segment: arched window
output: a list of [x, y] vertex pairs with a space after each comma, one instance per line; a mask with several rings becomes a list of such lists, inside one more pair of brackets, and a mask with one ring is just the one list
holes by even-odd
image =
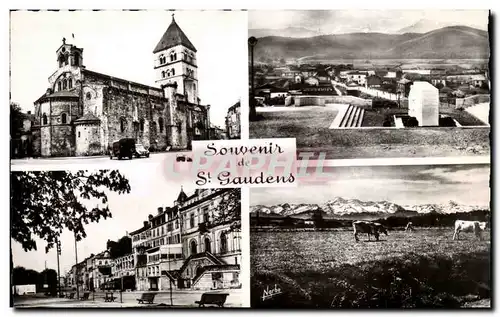
[[211, 245], [209, 237], [205, 237], [204, 243], [205, 245], [205, 252], [211, 252]]
[[86, 99], [88, 100], [92, 99], [90, 98], [92, 97], [90, 92], [87, 92], [86, 95]]
[[143, 132], [144, 130], [144, 119], [140, 119], [140, 131]]
[[157, 133], [157, 126], [156, 122], [152, 122], [151, 125], [151, 130], [153, 133]]
[[67, 114], [65, 113], [64, 112], [61, 116], [61, 120], [62, 124], [66, 124], [67, 122]]
[[225, 231], [222, 231], [220, 235], [220, 253], [225, 253], [229, 250], [227, 248], [228, 246], [227, 239], [227, 235]]
[[48, 123], [48, 119], [46, 114], [44, 112], [42, 119], [42, 121], [43, 125], [47, 125]]
[[162, 117], [160, 117], [158, 121], [159, 129], [160, 133], [163, 133], [164, 127], [164, 122]]
[[170, 56], [170, 61], [174, 61], [176, 58], [176, 57], [175, 53], [171, 53]]
[[120, 121], [120, 127], [121, 133], [125, 132], [126, 126], [127, 123], [125, 118], [121, 118]]
[[69, 79], [68, 80], [68, 88], [71, 89], [72, 89], [73, 85], [73, 82], [71, 78]]
[[190, 247], [191, 255], [197, 254], [197, 244], [195, 240], [192, 240], [190, 244]]
[[172, 71], [172, 76], [175, 76], [175, 69], [170, 70]]
[[60, 81], [57, 83], [58, 91], [61, 91], [62, 85]]
[[66, 79], [63, 79], [63, 83], [62, 81], [63, 85], [62, 83], [63, 87], [63, 90], [66, 90], [67, 88], [67, 83]]
[[196, 85], [197, 84], [193, 83], [193, 90], [196, 91]]
[[162, 73], [162, 78], [165, 78], [165, 71], [160, 72]]

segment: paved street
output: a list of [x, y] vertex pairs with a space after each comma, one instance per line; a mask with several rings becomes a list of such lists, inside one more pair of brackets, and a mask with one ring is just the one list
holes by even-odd
[[151, 153], [149, 158], [134, 158], [131, 160], [127, 159], [119, 160], [116, 157], [110, 160], [109, 156], [73, 157], [34, 158], [12, 159], [11, 164], [12, 170], [28, 169], [35, 170], [40, 168], [53, 170], [71, 166], [84, 164], [87, 165], [94, 165], [100, 168], [116, 168], [136, 166], [144, 164], [153, 164], [158, 165], [159, 163], [166, 162], [170, 160], [174, 161], [178, 154], [179, 155], [190, 153], [191, 152], [186, 151], [184, 152], [152, 153]]
[[[52, 307], [56, 308], [73, 307], [100, 307], [105, 308], [124, 307], [122, 308], [133, 307], [143, 307], [148, 308], [161, 307], [170, 308], [170, 296], [169, 292], [158, 292], [154, 299], [154, 303], [150, 305], [146, 304], [138, 304], [136, 299], [141, 297], [141, 292], [123, 292], [121, 300], [119, 291], [114, 293], [116, 298], [115, 302], [104, 302], [104, 292], [90, 294], [89, 300], [84, 301], [54, 298], [38, 298], [22, 299], [24, 298], [15, 299], [14, 306], [17, 308]], [[172, 298], [173, 307], [199, 307], [194, 302], [200, 300], [201, 296], [205, 291], [173, 291]], [[233, 289], [229, 290], [222, 290], [216, 292], [229, 293], [224, 307], [241, 307], [244, 300], [244, 294], [242, 289]]]

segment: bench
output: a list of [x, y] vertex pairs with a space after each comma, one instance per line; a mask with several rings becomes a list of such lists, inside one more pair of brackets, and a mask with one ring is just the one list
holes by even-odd
[[107, 302], [114, 302], [116, 298], [112, 292], [109, 292], [105, 293], [105, 296], [104, 301]]
[[88, 292], [86, 292], [82, 295], [84, 296], [81, 296], [80, 300], [88, 300], [89, 298], [90, 293]]
[[74, 299], [75, 293], [73, 292], [68, 294], [67, 293], [66, 298], [70, 299]]
[[195, 301], [196, 304], [199, 304], [199, 307], [204, 307], [209, 304], [216, 305], [220, 307], [223, 307], [227, 297], [230, 294], [224, 293], [203, 293], [201, 297], [200, 301]]
[[142, 304], [146, 303], [147, 304], [153, 304], [153, 300], [154, 300], [156, 294], [154, 293], [143, 293], [140, 298], [137, 299], [138, 303]]

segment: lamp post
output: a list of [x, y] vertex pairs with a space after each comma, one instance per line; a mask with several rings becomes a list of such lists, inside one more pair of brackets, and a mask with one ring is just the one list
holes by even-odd
[[170, 296], [170, 303], [172, 307], [173, 305], [172, 288], [172, 282], [170, 274], [171, 274], [170, 271], [171, 268], [170, 263], [171, 259], [170, 258], [170, 244], [168, 244], [167, 247], [167, 258], [168, 264], [169, 284], [170, 290], [169, 288]]
[[79, 287], [78, 270], [78, 265], [77, 248], [77, 243], [76, 232], [74, 233], [75, 243], [75, 259], [76, 263], [75, 268], [75, 273], [76, 291], [77, 299], [79, 299]]
[[250, 106], [250, 120], [255, 120], [256, 118], [256, 109], [254, 91], [254, 48], [258, 41], [255, 37], [254, 38], [253, 36], [248, 39], [248, 43], [251, 51], [251, 71], [250, 69], [251, 75], [251, 88], [249, 104]]
[[61, 245], [59, 240], [57, 238], [56, 242], [57, 260], [57, 275], [58, 281], [57, 279], [58, 293], [59, 297], [61, 297], [61, 293], [60, 276], [60, 266], [59, 257], [61, 253]]

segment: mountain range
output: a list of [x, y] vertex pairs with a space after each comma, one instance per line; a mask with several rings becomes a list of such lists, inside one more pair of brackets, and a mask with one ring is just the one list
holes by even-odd
[[[295, 38], [283, 36], [269, 36], [261, 37], [255, 47], [254, 56], [257, 61], [263, 61], [267, 59], [338, 59], [485, 59], [489, 58], [489, 39], [488, 32], [478, 29], [465, 26], [449, 26], [423, 33], [388, 34], [384, 33], [356, 33], [323, 35]], [[419, 29], [418, 25], [411, 29]]]
[[291, 204], [287, 203], [269, 206], [257, 205], [250, 207], [250, 213], [255, 216], [258, 213], [260, 217], [283, 217], [290, 216], [295, 218], [310, 219], [313, 214], [320, 212], [324, 218], [339, 219], [372, 219], [385, 218], [391, 216], [413, 216], [419, 214], [435, 213], [444, 214], [465, 213], [477, 210], [489, 209], [488, 207], [459, 204], [451, 200], [446, 204], [429, 204], [402, 206], [388, 201], [361, 201], [357, 199], [345, 199], [340, 197], [336, 197], [322, 204]]

